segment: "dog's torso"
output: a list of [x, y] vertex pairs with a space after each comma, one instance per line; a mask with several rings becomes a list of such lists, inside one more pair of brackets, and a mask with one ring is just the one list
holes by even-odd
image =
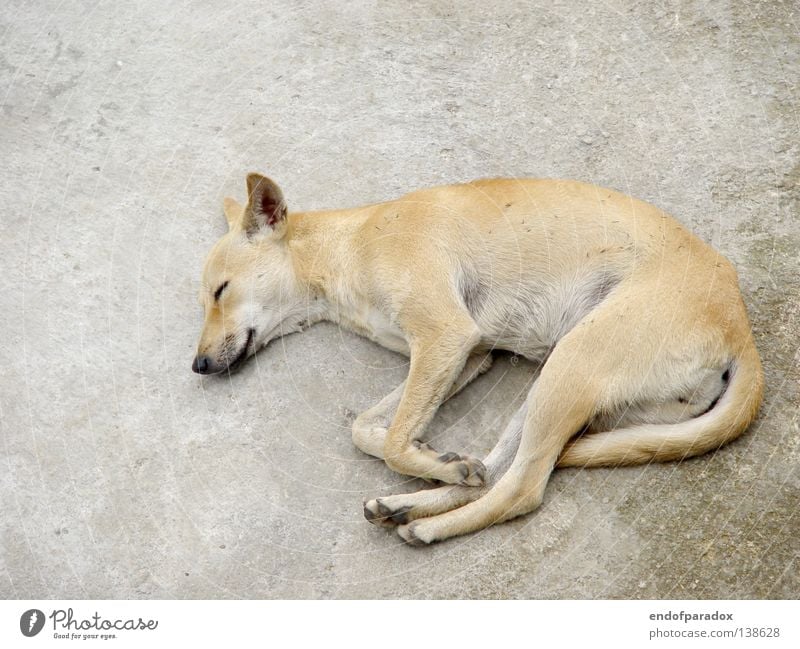
[[[650, 317], [670, 316], [663, 308], [663, 292], [681, 291], [685, 307], [691, 310], [693, 301], [703, 300], [702, 309], [722, 308], [729, 298], [695, 285], [698, 268], [711, 267], [723, 275], [734, 272], [727, 261], [670, 217], [653, 206], [613, 191], [573, 181], [550, 180], [500, 179], [418, 191], [397, 200], [352, 210], [317, 213], [298, 217], [325, 223], [328, 252], [315, 236], [297, 246], [306, 260], [301, 266], [330, 302], [332, 319], [390, 349], [408, 354], [408, 343], [402, 316], [413, 302], [420, 305], [414, 312], [436, 309], [436, 295], [448, 291], [457, 293], [481, 331], [481, 347], [509, 350], [537, 361], [543, 360], [558, 341], [620, 284], [639, 283], [643, 292], [652, 291]], [[341, 218], [346, 224], [336, 236], [330, 236], [335, 222]]]

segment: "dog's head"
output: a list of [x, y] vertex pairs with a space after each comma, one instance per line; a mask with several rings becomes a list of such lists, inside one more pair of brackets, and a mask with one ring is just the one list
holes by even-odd
[[191, 370], [201, 374], [214, 374], [237, 366], [259, 348], [278, 336], [300, 329], [307, 315], [307, 299], [297, 283], [287, 242], [288, 221], [286, 204], [280, 189], [272, 180], [258, 174], [251, 174], [247, 176], [248, 203], [244, 207], [227, 197], [223, 206], [230, 230], [215, 245], [206, 259], [199, 299], [205, 313], [205, 322]]

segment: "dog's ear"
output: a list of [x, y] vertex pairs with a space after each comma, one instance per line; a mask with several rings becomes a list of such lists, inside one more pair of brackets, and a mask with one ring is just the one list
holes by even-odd
[[241, 223], [244, 211], [244, 207], [231, 197], [226, 197], [223, 201], [223, 209], [229, 228], [232, 229]]
[[280, 188], [271, 179], [256, 173], [251, 173], [247, 175], [248, 204], [244, 211], [242, 223], [244, 229], [248, 235], [261, 230], [270, 229], [281, 234], [285, 228], [287, 211], [287, 206]]

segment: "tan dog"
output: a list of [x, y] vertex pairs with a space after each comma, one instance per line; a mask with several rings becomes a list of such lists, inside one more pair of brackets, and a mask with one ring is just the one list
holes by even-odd
[[[540, 504], [553, 467], [614, 465], [676, 460], [711, 451], [742, 433], [756, 415], [762, 396], [763, 374], [732, 264], [657, 208], [617, 192], [569, 180], [500, 179], [422, 190], [388, 202], [358, 208], [290, 214], [278, 185], [255, 173], [247, 177], [248, 205], [224, 201], [230, 230], [212, 249], [204, 270], [205, 325], [192, 369], [203, 374], [225, 371], [277, 337], [322, 320], [333, 321], [411, 358], [407, 381], [353, 423], [353, 440], [362, 451], [383, 459], [396, 472], [450, 483], [444, 487], [367, 501], [364, 514], [374, 523], [395, 527], [409, 543], [427, 543], [474, 531], [531, 511]], [[419, 441], [439, 405], [489, 367], [494, 349], [509, 350], [544, 364], [525, 402], [484, 462], [450, 452], [439, 453]]]

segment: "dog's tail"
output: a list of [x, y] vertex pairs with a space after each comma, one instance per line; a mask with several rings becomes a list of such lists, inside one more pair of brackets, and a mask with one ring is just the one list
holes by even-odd
[[687, 421], [675, 424], [648, 424], [605, 432], [583, 434], [566, 445], [557, 462], [557, 467], [618, 466], [663, 461], [679, 460], [711, 451], [736, 438], [745, 430], [755, 417], [761, 402], [763, 389], [763, 374], [758, 354], [751, 337], [745, 347], [731, 365], [731, 377], [724, 393], [708, 412]]

